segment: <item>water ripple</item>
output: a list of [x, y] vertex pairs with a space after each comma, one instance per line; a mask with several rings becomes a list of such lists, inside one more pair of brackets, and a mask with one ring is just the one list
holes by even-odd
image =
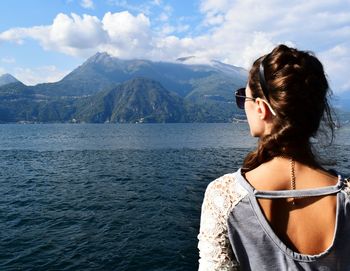
[[[210, 181], [223, 174], [234, 171], [241, 165], [243, 158], [250, 149], [245, 147], [223, 148], [199, 148], [116, 149], [44, 150], [12, 149], [0, 151], [0, 252], [0, 270], [134, 270], [196, 270], [198, 257], [197, 240], [201, 205], [205, 188]], [[325, 158], [331, 166], [349, 176], [350, 161], [348, 157], [350, 145], [334, 145], [331, 150], [323, 150]]]

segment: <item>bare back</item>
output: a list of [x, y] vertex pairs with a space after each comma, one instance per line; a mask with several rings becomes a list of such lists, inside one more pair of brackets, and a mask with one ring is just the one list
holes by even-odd
[[[336, 213], [337, 203], [336, 196], [330, 195], [322, 196], [294, 199], [295, 204], [293, 204], [293, 199], [257, 199], [266, 218], [277, 235], [289, 248], [296, 252], [312, 255], [318, 254], [324, 251], [331, 245], [333, 241], [336, 222]], [[256, 190], [291, 190], [289, 162], [285, 159], [275, 159], [246, 173], [245, 177]], [[309, 189], [335, 185], [338, 178], [325, 171], [317, 170], [311, 168], [297, 163], [295, 168], [296, 176], [296, 189]]]

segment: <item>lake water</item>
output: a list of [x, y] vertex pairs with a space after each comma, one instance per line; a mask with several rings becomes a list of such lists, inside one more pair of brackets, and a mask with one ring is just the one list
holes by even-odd
[[[218, 176], [235, 171], [241, 164], [246, 153], [254, 147], [256, 140], [250, 137], [246, 123], [229, 124], [144, 124], [140, 125], [84, 124], [0, 125], [0, 270], [175, 270], [196, 270], [198, 266], [197, 238], [201, 203], [206, 185]], [[323, 150], [328, 166], [350, 176], [350, 125], [337, 130], [338, 138], [332, 147]]]

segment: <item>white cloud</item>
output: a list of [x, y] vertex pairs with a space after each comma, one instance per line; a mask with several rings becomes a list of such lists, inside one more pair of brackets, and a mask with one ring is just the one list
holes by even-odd
[[325, 67], [325, 70], [328, 75], [331, 87], [335, 93], [341, 93], [345, 91], [350, 91], [350, 80], [349, 76], [345, 76], [349, 73], [348, 71], [348, 67], [350, 63], [350, 43], [348, 44], [337, 45], [330, 49], [321, 53], [319, 56], [320, 59], [323, 63]]
[[231, 7], [234, 1], [226, 0], [204, 0], [206, 1], [201, 1], [200, 6], [200, 11], [207, 14], [210, 13], [210, 14], [225, 13], [229, 7]]
[[22, 44], [23, 42], [23, 37], [24, 39], [27, 35], [27, 31], [28, 33], [29, 29], [19, 28], [14, 28], [10, 29], [1, 33], [0, 34], [0, 42], [12, 41], [18, 44]]
[[162, 0], [153, 0], [152, 3], [153, 5], [160, 6], [162, 4]]
[[158, 17], [157, 20], [161, 22], [165, 22], [169, 21], [170, 17], [172, 16], [173, 10], [172, 6], [168, 5], [164, 5], [166, 6], [159, 6], [161, 7], [161, 11], [158, 13]]
[[129, 3], [125, 0], [109, 0], [108, 3], [113, 6], [118, 6], [116, 7], [122, 8], [128, 11], [134, 11], [132, 12], [142, 13], [150, 16], [153, 6], [157, 6], [157, 2], [146, 3], [138, 5], [133, 5]]
[[190, 27], [190, 26], [185, 24], [171, 25], [166, 23], [163, 25], [162, 26], [160, 30], [160, 33], [165, 36], [170, 34], [173, 33], [180, 33], [188, 31], [188, 30]]
[[91, 0], [81, 0], [81, 1], [80, 3], [83, 8], [90, 9], [94, 9], [94, 2]]
[[158, 20], [164, 22], [168, 20], [169, 19], [169, 15], [164, 12], [163, 12], [159, 15]]
[[58, 51], [69, 55], [87, 57], [93, 54], [97, 51], [106, 51], [119, 57], [130, 58], [147, 56], [147, 51], [151, 50], [152, 36], [150, 26], [150, 20], [145, 15], [141, 13], [135, 16], [126, 11], [125, 12], [113, 13], [109, 12], [105, 14], [102, 20], [94, 16], [86, 15], [80, 16], [73, 13], [69, 16], [65, 14], [61, 13], [56, 16], [52, 25], [44, 26], [38, 26], [30, 28], [14, 28], [0, 33], [0, 41], [13, 41], [20, 44], [24, 42], [26, 38], [31, 38], [38, 41], [45, 50]]
[[1, 62], [8, 64], [13, 64], [17, 61], [12, 57], [5, 57], [1, 59]]
[[227, 0], [207, 0], [205, 1], [201, 1], [200, 6], [200, 10], [205, 16], [204, 24], [207, 25], [218, 25], [224, 22], [224, 15], [232, 4], [233, 4], [233, 1]]
[[136, 16], [131, 15], [129, 12], [125, 11], [125, 12], [116, 13], [112, 14], [111, 12], [106, 13], [102, 21], [103, 29], [107, 32], [109, 36], [112, 41], [116, 41], [128, 37], [135, 38], [143, 32], [149, 32], [150, 22], [148, 18], [144, 14], [139, 14]]
[[124, 12], [116, 13], [113, 14], [109, 12], [105, 14], [104, 18], [102, 19], [103, 29], [108, 35], [109, 41], [110, 42], [101, 44], [100, 43], [99, 50], [105, 50], [114, 55], [125, 58], [140, 57], [147, 55], [147, 51], [151, 49], [151, 39], [152, 39], [150, 27], [150, 21], [144, 14], [139, 14], [136, 16], [131, 15], [128, 11]]
[[242, 54], [241, 63], [238, 65], [241, 66], [247, 67], [251, 66], [253, 60], [267, 53], [273, 49], [274, 45], [272, 42], [270, 37], [265, 33], [259, 32], [255, 32], [257, 33], [254, 33], [253, 39], [243, 50]]
[[48, 27], [47, 32], [48, 36], [41, 35], [38, 37], [44, 48], [51, 50], [56, 50], [73, 55], [78, 55], [85, 52], [83, 51], [88, 51], [102, 43], [107, 41], [108, 38], [106, 34], [102, 29], [102, 24], [98, 18], [94, 16], [86, 15], [80, 16], [75, 14], [71, 14], [71, 17], [61, 13], [56, 16], [52, 25]]
[[87, 55], [96, 51], [96, 47], [100, 44], [108, 41], [108, 36], [103, 29], [102, 23], [96, 16], [84, 15], [81, 17], [73, 13], [69, 16], [65, 14], [60, 13], [55, 18], [52, 25], [46, 26], [38, 26], [30, 28], [14, 28], [1, 33], [0, 34], [0, 41], [13, 41], [20, 44], [23, 43], [25, 38], [31, 38], [38, 41], [44, 49], [57, 51], [72, 55]]
[[208, 54], [232, 64], [248, 68], [258, 56], [267, 52], [278, 43], [282, 43], [302, 49], [314, 51], [322, 60], [335, 92], [350, 90], [350, 82], [347, 78], [347, 67], [350, 63], [350, 0], [319, 0], [282, 2], [275, 0], [264, 1], [246, 0], [202, 0], [200, 4], [200, 11], [204, 14], [203, 24], [208, 30], [206, 36], [210, 37], [208, 46], [217, 50], [207, 50]]
[[[37, 26], [30, 28], [14, 28], [0, 33], [0, 42], [11, 41], [21, 44], [28, 38], [37, 40], [44, 49], [62, 52], [70, 55], [87, 57], [98, 51], [104, 51], [121, 58], [147, 58], [157, 60], [171, 60], [188, 55], [194, 55], [199, 59], [217, 59], [230, 64], [249, 68], [253, 60], [269, 51], [278, 43], [285, 43], [302, 49], [314, 51], [324, 63], [327, 72], [334, 85], [335, 91], [342, 91], [348, 89], [349, 83], [346, 79], [348, 73], [346, 68], [350, 62], [350, 4], [350, 0], [312, 0], [306, 1], [300, 0], [285, 2], [274, 0], [261, 1], [255, 0], [201, 0], [199, 6], [203, 19], [199, 27], [201, 35], [185, 34], [191, 31], [191, 27], [180, 20], [172, 21], [173, 8], [159, 0], [150, 0], [139, 6], [134, 6], [123, 0], [109, 0], [110, 5], [116, 5], [137, 13], [134, 15], [127, 11], [114, 13], [108, 12], [101, 18], [89, 15], [63, 14], [58, 14], [51, 25]], [[340, 48], [344, 50], [342, 54], [334, 54]], [[157, 9], [158, 13], [153, 13]]]
[[6, 73], [6, 70], [4, 68], [0, 67], [0, 76]]
[[14, 68], [13, 75], [19, 80], [23, 83], [27, 85], [35, 85], [41, 83], [52, 82], [56, 82], [60, 80], [66, 75], [70, 72], [68, 71], [64, 71], [58, 70], [56, 66], [50, 65], [52, 66], [46, 66], [38, 67], [33, 69], [18, 67]]

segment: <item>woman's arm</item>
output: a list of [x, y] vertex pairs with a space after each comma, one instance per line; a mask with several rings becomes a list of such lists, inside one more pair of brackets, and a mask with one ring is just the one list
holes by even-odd
[[200, 231], [198, 237], [199, 241], [198, 245], [200, 258], [199, 261], [199, 271], [231, 270], [239, 270], [239, 265], [235, 258], [228, 238], [227, 225], [227, 220], [228, 212], [232, 206], [229, 194], [228, 183], [228, 178], [224, 179], [229, 175], [225, 175], [209, 184], [206, 190], [202, 207], [200, 227]]

